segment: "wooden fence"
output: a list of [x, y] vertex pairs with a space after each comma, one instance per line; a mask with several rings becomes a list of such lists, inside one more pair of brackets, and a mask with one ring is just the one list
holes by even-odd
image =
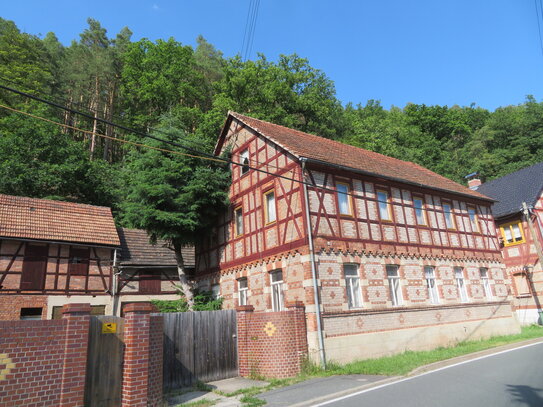
[[237, 331], [236, 311], [232, 310], [223, 310], [221, 311], [208, 311], [162, 314], [164, 318], [164, 361], [163, 366], [165, 391], [190, 385], [198, 381], [206, 382], [238, 376]]

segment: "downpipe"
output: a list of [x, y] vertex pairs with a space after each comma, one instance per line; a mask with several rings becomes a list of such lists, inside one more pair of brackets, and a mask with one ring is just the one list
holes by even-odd
[[[314, 301], [316, 309], [316, 314], [319, 348], [319, 352], [322, 368], [326, 370], [326, 362], [324, 344], [320, 305], [320, 300], [318, 290], [317, 274], [312, 233], [311, 218], [309, 208], [309, 199], [307, 185], [304, 181], [303, 183], [306, 219], [309, 247], [310, 260], [313, 284], [314, 292]], [[302, 156], [300, 160], [302, 164], [302, 182], [304, 179], [306, 159]]]

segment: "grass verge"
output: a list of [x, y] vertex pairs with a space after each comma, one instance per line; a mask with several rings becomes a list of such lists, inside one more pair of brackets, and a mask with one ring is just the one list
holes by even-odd
[[483, 340], [462, 342], [450, 347], [443, 347], [428, 351], [407, 351], [401, 354], [374, 359], [370, 359], [352, 362], [344, 365], [329, 363], [326, 370], [310, 362], [305, 363], [302, 373], [294, 378], [268, 380], [270, 384], [265, 387], [252, 387], [228, 394], [227, 397], [241, 394], [245, 395], [241, 400], [248, 407], [258, 406], [263, 404], [254, 404], [262, 401], [255, 397], [257, 394], [277, 388], [286, 386], [310, 379], [335, 375], [361, 374], [394, 376], [405, 375], [419, 367], [436, 362], [516, 342], [543, 337], [543, 326], [532, 325], [522, 328], [521, 333], [513, 335], [498, 336]]

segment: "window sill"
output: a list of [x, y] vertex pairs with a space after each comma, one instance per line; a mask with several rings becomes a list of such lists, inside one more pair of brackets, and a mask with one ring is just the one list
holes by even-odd
[[522, 241], [510, 243], [505, 244], [507, 243], [504, 243], [503, 246], [505, 247], [516, 246], [521, 244], [526, 243], [524, 240]]

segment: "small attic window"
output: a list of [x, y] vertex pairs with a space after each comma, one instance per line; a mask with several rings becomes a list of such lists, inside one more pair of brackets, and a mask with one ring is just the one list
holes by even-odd
[[246, 174], [249, 170], [250, 161], [249, 160], [249, 150], [247, 149], [245, 150], [243, 150], [240, 154], [240, 162], [242, 165], [241, 169], [241, 173], [242, 175]]

